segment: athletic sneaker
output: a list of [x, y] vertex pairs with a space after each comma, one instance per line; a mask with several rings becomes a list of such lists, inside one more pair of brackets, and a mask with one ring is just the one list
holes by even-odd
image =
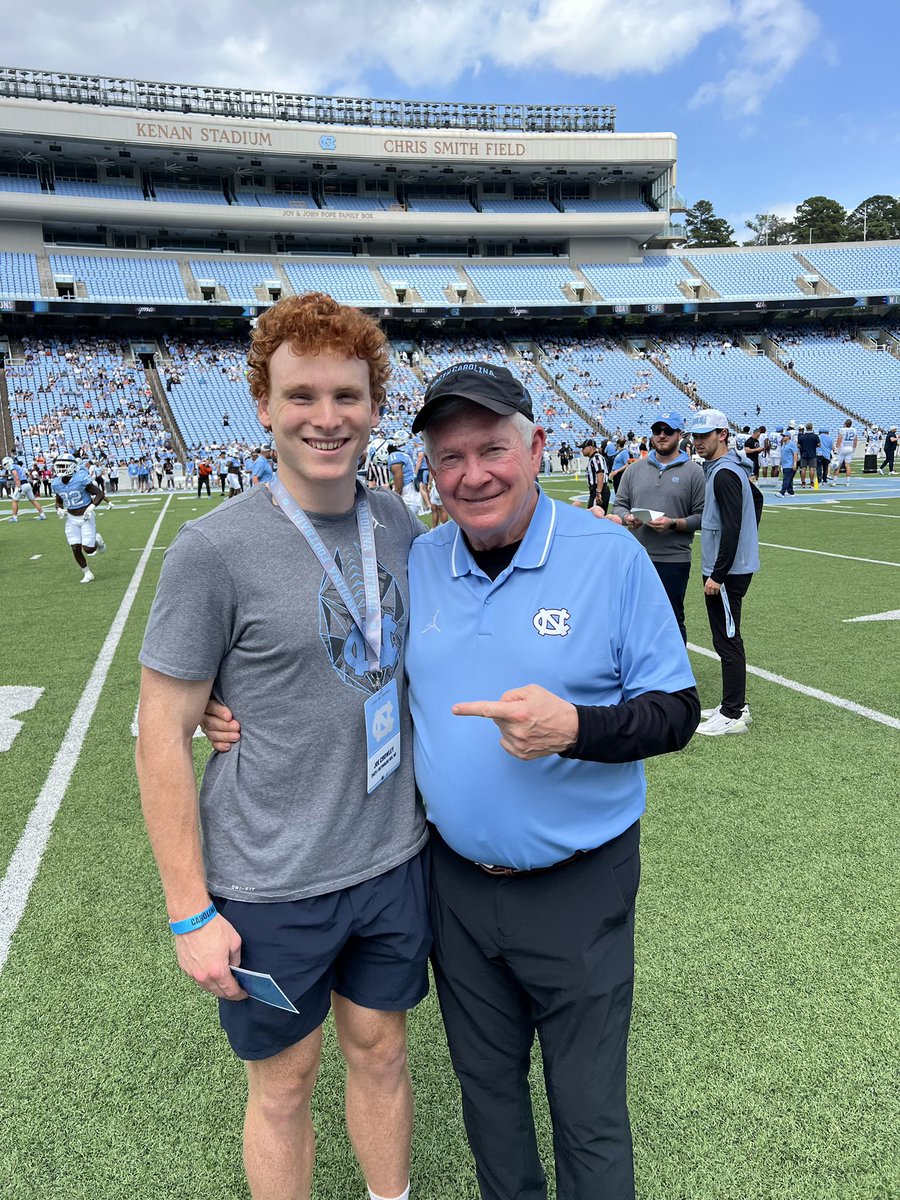
[[107, 549], [105, 541], [99, 533], [97, 533], [96, 538], [96, 548], [98, 553], [104, 553]]
[[45, 514], [41, 514], [37, 515], [35, 519], [42, 521], [47, 519]]
[[95, 577], [89, 569], [85, 569], [84, 573], [80, 581], [81, 584], [88, 583], [94, 581]]
[[18, 517], [16, 516], [12, 516], [8, 519], [13, 523], [17, 523], [18, 521]]
[[[710, 718], [721, 714], [721, 705], [716, 707], [703, 709], [701, 711], [701, 717], [708, 720]], [[748, 725], [752, 723], [752, 716], [748, 704], [744, 704], [742, 711], [742, 717]]]
[[732, 734], [741, 734], [749, 732], [749, 725], [743, 715], [738, 718], [728, 718], [720, 713], [711, 717], [697, 728], [696, 733], [707, 736], [716, 736]]

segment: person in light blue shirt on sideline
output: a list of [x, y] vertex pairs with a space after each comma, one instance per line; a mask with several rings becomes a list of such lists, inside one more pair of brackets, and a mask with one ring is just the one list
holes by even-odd
[[275, 472], [271, 462], [271, 449], [267, 447], [260, 447], [257, 455], [252, 464], [251, 472], [252, 486], [263, 485], [274, 479]]
[[621, 438], [617, 440], [617, 451], [613, 459], [609, 477], [609, 481], [614, 491], [617, 489], [619, 479], [621, 478], [621, 473], [626, 467], [631, 459], [630, 453], [625, 439]]
[[818, 481], [822, 486], [827, 486], [831, 460], [833, 453], [834, 440], [827, 428], [820, 428], [819, 433], [819, 444], [816, 452], [817, 460], [816, 464]]
[[797, 443], [789, 432], [785, 432], [782, 436], [782, 443], [780, 449], [780, 464], [782, 472], [782, 486], [779, 495], [795, 495], [793, 483], [797, 465], [799, 451]]

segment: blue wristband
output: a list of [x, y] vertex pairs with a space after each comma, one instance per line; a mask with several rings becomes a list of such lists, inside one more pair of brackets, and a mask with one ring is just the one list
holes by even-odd
[[208, 908], [193, 916], [175, 922], [169, 921], [170, 931], [175, 935], [179, 935], [191, 932], [204, 926], [218, 914], [215, 905], [211, 903]]

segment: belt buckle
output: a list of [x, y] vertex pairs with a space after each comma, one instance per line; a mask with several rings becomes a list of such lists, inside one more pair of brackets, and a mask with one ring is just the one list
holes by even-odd
[[497, 877], [510, 877], [521, 873], [518, 869], [479, 862], [474, 863], [487, 874]]

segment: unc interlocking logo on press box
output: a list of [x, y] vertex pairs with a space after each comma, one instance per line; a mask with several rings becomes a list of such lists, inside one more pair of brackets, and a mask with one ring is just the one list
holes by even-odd
[[569, 621], [571, 614], [564, 608], [554, 609], [542, 608], [534, 615], [532, 624], [540, 636], [566, 636], [570, 631]]

